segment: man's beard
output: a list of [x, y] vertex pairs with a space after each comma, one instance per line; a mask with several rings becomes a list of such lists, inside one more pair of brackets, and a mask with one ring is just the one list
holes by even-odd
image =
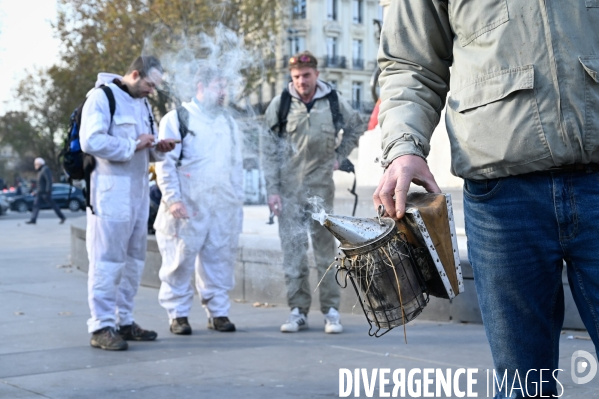
[[204, 100], [204, 105], [208, 108], [213, 109], [217, 109], [224, 108], [225, 101], [225, 97], [218, 97], [216, 98], [207, 98], [205, 102]]

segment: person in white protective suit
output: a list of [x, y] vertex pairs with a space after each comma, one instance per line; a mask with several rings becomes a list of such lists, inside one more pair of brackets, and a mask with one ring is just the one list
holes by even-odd
[[[226, 81], [219, 77], [216, 69], [204, 68], [198, 73], [197, 94], [191, 101], [165, 115], [160, 124], [159, 138], [183, 140], [156, 168], [158, 186], [162, 192], [162, 200], [155, 224], [157, 242], [162, 258], [162, 264], [159, 274], [161, 285], [159, 293], [159, 302], [168, 312], [171, 333], [188, 336], [192, 331], [188, 318], [194, 295], [191, 279], [195, 268], [195, 282], [203, 305], [208, 315], [208, 328], [223, 332], [235, 331], [235, 326], [228, 318], [230, 303], [228, 292], [234, 287], [234, 267], [242, 224], [244, 193], [243, 187], [242, 142], [237, 124], [224, 107]], [[181, 129], [187, 131], [182, 138]]]
[[163, 153], [173, 149], [175, 144], [172, 140], [156, 142], [154, 118], [146, 98], [161, 81], [162, 69], [156, 57], [139, 57], [133, 63], [124, 77], [112, 74], [99, 74], [96, 86], [107, 85], [113, 94], [115, 106], [112, 117], [108, 97], [103, 90], [97, 89], [91, 91], [83, 107], [80, 140], [82, 150], [95, 158], [95, 166], [90, 178], [90, 206], [87, 210], [87, 228], [86, 243], [89, 260], [88, 283], [88, 299], [91, 315], [88, 321], [88, 329], [91, 334], [91, 346], [107, 350], [124, 350], [128, 348], [127, 340], [147, 341], [155, 340], [157, 333], [143, 329], [136, 324], [133, 317], [134, 298], [138, 289], [145, 260], [147, 241], [147, 222], [149, 210], [149, 195], [148, 168], [150, 160], [159, 161], [165, 158]]

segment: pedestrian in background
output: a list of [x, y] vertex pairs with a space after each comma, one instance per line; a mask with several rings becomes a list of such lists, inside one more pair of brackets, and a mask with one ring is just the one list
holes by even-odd
[[43, 159], [39, 157], [34, 160], [35, 169], [38, 171], [37, 178], [34, 204], [31, 219], [25, 223], [28, 224], [35, 224], [41, 207], [44, 203], [50, 205], [60, 220], [59, 224], [63, 224], [66, 219], [57, 204], [52, 200], [52, 172]]

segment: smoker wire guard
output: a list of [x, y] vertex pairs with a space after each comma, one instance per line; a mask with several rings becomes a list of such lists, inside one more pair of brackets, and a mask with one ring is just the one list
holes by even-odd
[[[399, 232], [393, 221], [393, 228], [380, 239], [357, 248], [340, 248], [346, 256], [334, 259], [341, 262], [336, 267], [335, 279], [340, 288], [347, 288], [349, 278], [369, 325], [368, 336], [380, 337], [398, 326], [406, 324], [418, 316], [429, 302], [429, 294], [424, 277], [415, 260], [415, 253], [420, 252], [408, 242], [403, 233]], [[391, 262], [396, 271], [387, 266], [383, 259], [376, 260], [376, 266], [383, 264], [383, 268], [377, 267], [377, 272], [372, 274], [372, 278], [383, 275], [391, 280], [391, 287], [393, 287], [393, 293], [399, 301], [399, 306], [377, 310], [373, 302], [375, 293], [364, 292], [357, 286], [361, 285], [355, 282], [362, 280], [356, 274], [355, 268], [347, 265], [349, 261], [349, 256], [356, 255], [362, 255], [374, 251], [388, 244], [391, 251], [391, 244], [395, 252], [388, 255], [390, 259], [399, 258], [399, 265]], [[404, 291], [401, 286], [395, 286], [397, 276], [402, 270], [397, 270], [400, 266], [403, 270], [403, 275], [407, 275], [405, 270], [408, 266], [414, 272], [420, 293], [416, 294], [414, 287], [410, 284], [409, 289], [418, 306], [413, 311], [406, 313], [399, 293]], [[384, 213], [384, 207], [380, 205], [378, 211], [379, 224], [383, 225], [381, 218]], [[339, 281], [339, 273], [345, 271], [344, 284]], [[406, 249], [407, 255], [403, 254], [400, 249]], [[381, 314], [385, 316], [383, 320], [378, 319]], [[371, 310], [366, 310], [365, 303], [369, 306]], [[398, 313], [400, 317], [391, 316]], [[390, 303], [385, 299], [382, 303]], [[400, 324], [392, 325], [400, 320]], [[408, 284], [410, 279], [406, 278]]]

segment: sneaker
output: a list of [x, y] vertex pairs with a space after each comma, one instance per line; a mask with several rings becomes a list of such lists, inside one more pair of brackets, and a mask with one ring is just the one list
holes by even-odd
[[181, 335], [190, 335], [192, 334], [192, 330], [187, 317], [180, 317], [172, 320], [170, 327], [170, 331], [174, 334]]
[[66, 222], [66, 218], [67, 217], [63, 218], [59, 221], [59, 224], [64, 224], [65, 220]]
[[106, 327], [92, 333], [90, 344], [92, 347], [107, 350], [111, 350], [115, 351], [126, 350], [128, 347], [128, 343], [124, 340], [122, 336], [117, 333], [114, 327]]
[[280, 328], [281, 332], [298, 332], [299, 330], [308, 329], [307, 319], [307, 315], [300, 313], [299, 308], [293, 308], [288, 319]]
[[334, 334], [340, 333], [343, 331], [343, 327], [340, 322], [340, 316], [338, 311], [334, 308], [330, 308], [328, 313], [324, 315], [325, 317], [325, 333]]
[[30, 221], [25, 222], [25, 224], [36, 224], [36, 221], [28, 220]]
[[157, 337], [157, 333], [153, 331], [149, 330], [143, 330], [140, 326], [133, 322], [131, 325], [124, 326], [120, 326], [118, 332], [121, 337], [126, 340], [141, 341], [154, 341]]
[[222, 332], [232, 332], [236, 331], [235, 324], [231, 323], [228, 317], [215, 317], [208, 319], [208, 328], [211, 329]]

